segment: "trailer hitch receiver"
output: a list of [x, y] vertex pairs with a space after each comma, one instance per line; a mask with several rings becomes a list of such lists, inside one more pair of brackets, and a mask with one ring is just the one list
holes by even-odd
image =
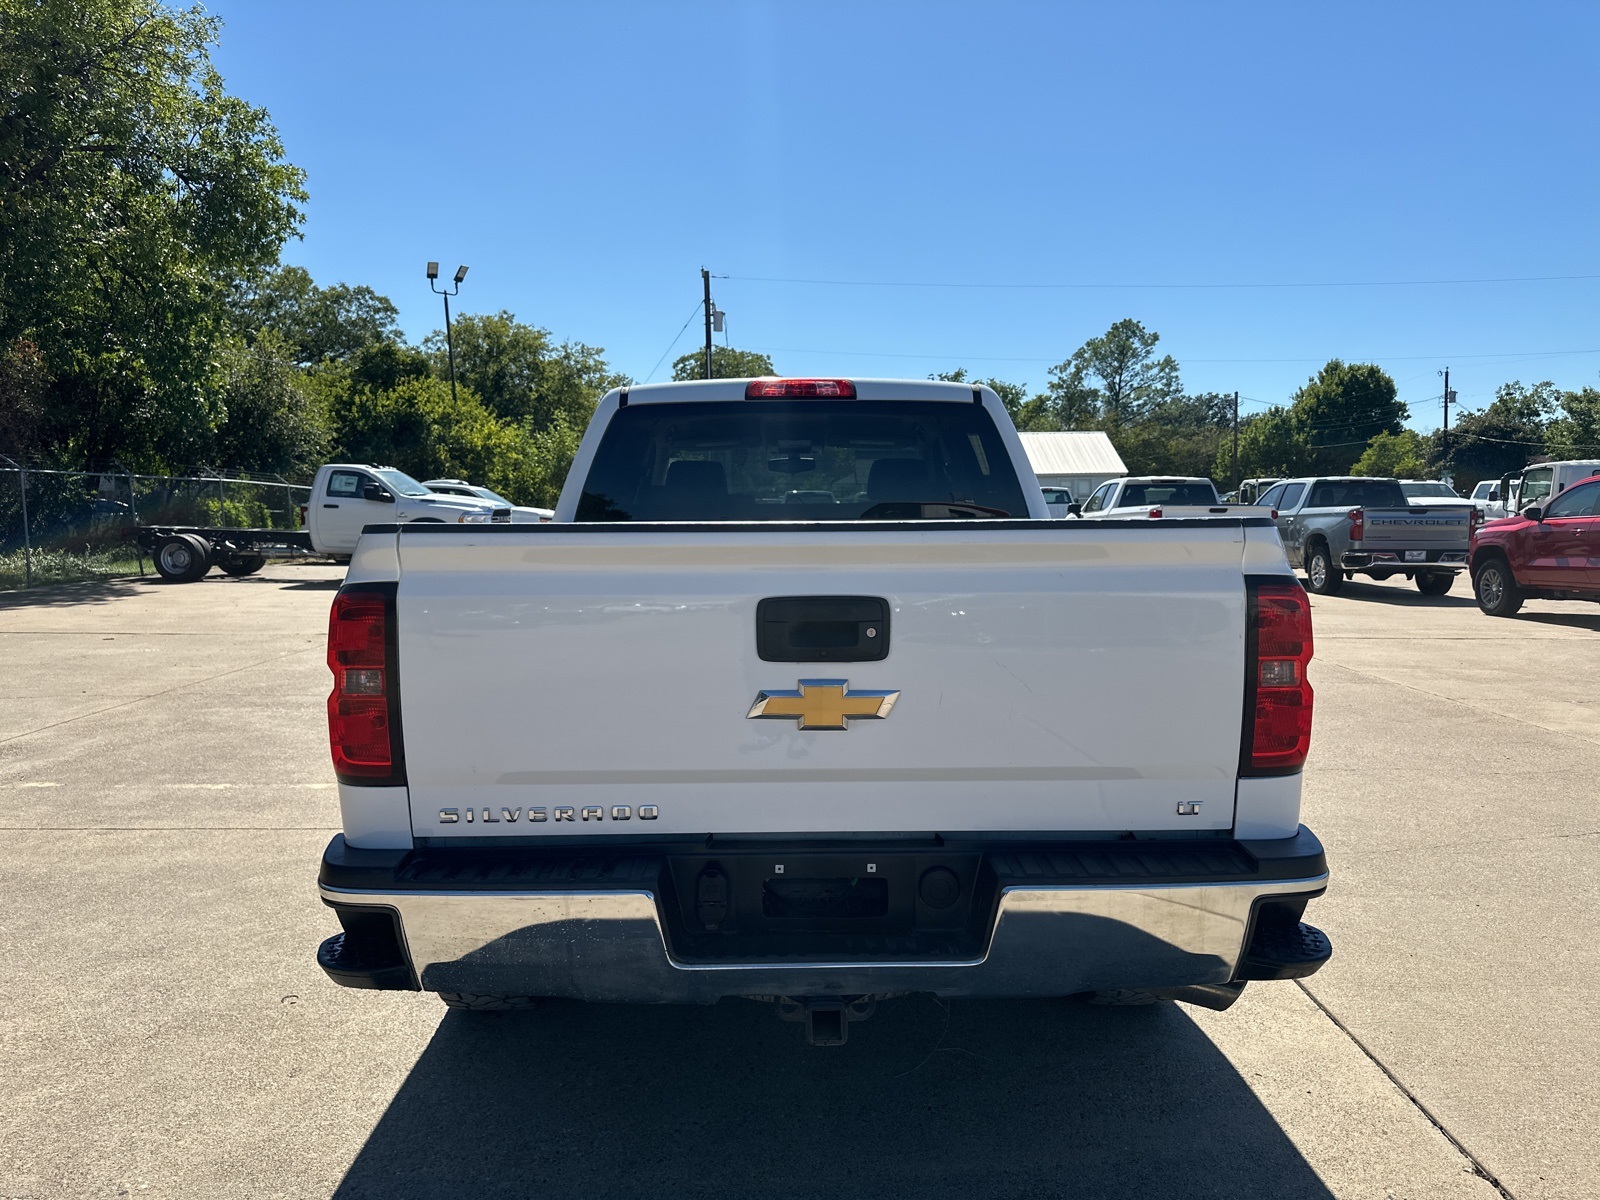
[[840, 996], [778, 997], [777, 1012], [781, 1020], [805, 1023], [808, 1042], [814, 1046], [838, 1046], [846, 1043], [849, 1023], [865, 1020], [876, 1011], [876, 999], [872, 995]]

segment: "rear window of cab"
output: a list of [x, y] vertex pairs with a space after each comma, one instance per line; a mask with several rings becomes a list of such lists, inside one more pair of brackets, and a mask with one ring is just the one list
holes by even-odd
[[618, 409], [607, 426], [586, 479], [576, 515], [577, 521], [785, 521], [1028, 517], [1022, 487], [995, 424], [982, 406], [959, 402], [800, 399], [645, 403]]

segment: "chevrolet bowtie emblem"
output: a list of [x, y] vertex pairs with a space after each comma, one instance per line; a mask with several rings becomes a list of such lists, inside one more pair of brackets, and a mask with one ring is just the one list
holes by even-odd
[[899, 691], [849, 690], [848, 680], [830, 679], [799, 680], [798, 690], [762, 690], [747, 714], [747, 719], [792, 719], [800, 730], [843, 731], [851, 719], [881, 719], [887, 717], [900, 695]]

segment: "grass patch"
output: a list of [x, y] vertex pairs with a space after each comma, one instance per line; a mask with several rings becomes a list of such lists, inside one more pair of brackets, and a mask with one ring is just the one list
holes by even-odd
[[[73, 582], [140, 574], [139, 559], [124, 548], [114, 550], [77, 552], [35, 549], [32, 553], [32, 577], [34, 585]], [[26, 578], [25, 552], [21, 549], [0, 554], [0, 590], [24, 587]]]

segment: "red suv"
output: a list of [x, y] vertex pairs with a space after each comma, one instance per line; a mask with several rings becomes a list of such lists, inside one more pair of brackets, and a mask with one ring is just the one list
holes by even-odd
[[1546, 507], [1528, 506], [1521, 514], [1485, 524], [1473, 531], [1468, 560], [1480, 609], [1492, 616], [1512, 616], [1528, 598], [1600, 600], [1600, 476], [1578, 482], [1550, 500]]

